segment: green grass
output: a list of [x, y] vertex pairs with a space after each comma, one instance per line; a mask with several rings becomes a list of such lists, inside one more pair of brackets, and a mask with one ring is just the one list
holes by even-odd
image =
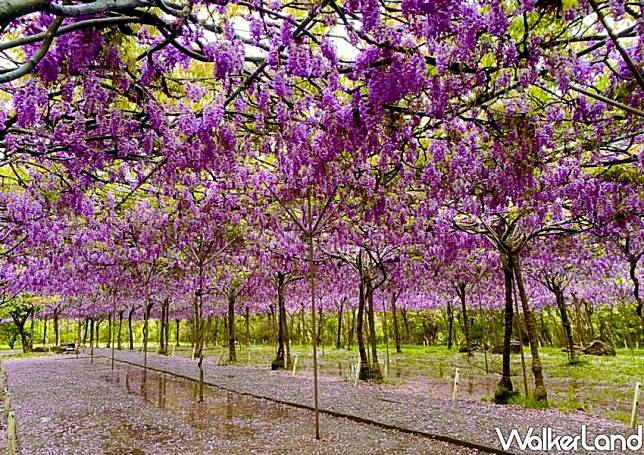
[[608, 413], [608, 418], [619, 421], [623, 422], [626, 425], [630, 425], [631, 415], [630, 413], [618, 412]]
[[525, 408], [532, 409], [544, 409], [548, 408], [548, 404], [535, 400], [532, 395], [527, 396], [519, 394], [515, 396], [510, 399], [509, 404], [519, 405]]
[[45, 357], [50, 356], [55, 354], [48, 352], [32, 352], [26, 353], [20, 352], [15, 354], [7, 355], [0, 356], [0, 361], [3, 361], [11, 359], [33, 358], [34, 357]]
[[[539, 350], [545, 375], [551, 379], [566, 379], [624, 384], [632, 384], [637, 380], [644, 381], [644, 349], [634, 350], [634, 355], [627, 349], [618, 349], [615, 357], [605, 357], [583, 356], [572, 366], [568, 361], [567, 354], [559, 348], [543, 348]], [[404, 370], [407, 376], [417, 375], [439, 377], [450, 376], [456, 367], [478, 370], [485, 375], [485, 357], [483, 353], [477, 353], [468, 361], [466, 354], [458, 353], [456, 349], [449, 350], [444, 346], [418, 346], [404, 345], [402, 354], [396, 354], [393, 346], [389, 347], [390, 367]], [[272, 345], [250, 345], [250, 358], [248, 349], [244, 344], [237, 349], [238, 363], [249, 363], [254, 365], [269, 364], [276, 351]], [[357, 349], [347, 350], [327, 346], [318, 348], [318, 354], [323, 368], [338, 362], [355, 362], [358, 358]], [[291, 348], [292, 355], [297, 353], [299, 358], [299, 366], [304, 366], [311, 357], [311, 346], [294, 344]], [[488, 370], [492, 373], [501, 369], [501, 355], [488, 354]], [[227, 348], [210, 347], [205, 352], [206, 356], [218, 356], [227, 357]], [[521, 376], [521, 360], [519, 355], [513, 355], [511, 362], [513, 374]], [[175, 355], [191, 356], [190, 346], [184, 345], [176, 349]], [[378, 348], [379, 363], [385, 365], [385, 346], [381, 344]], [[531, 357], [528, 348], [524, 353], [527, 370], [530, 374]], [[150, 345], [150, 351], [155, 350], [156, 346]]]
[[644, 349], [637, 350], [632, 354], [630, 350], [618, 348], [616, 357], [608, 356], [603, 357], [587, 356], [581, 357], [579, 362], [574, 365], [568, 365], [566, 353], [554, 352], [552, 348], [543, 348], [544, 369], [550, 377], [557, 378], [577, 379], [586, 381], [591, 380], [598, 382], [606, 382], [622, 384], [629, 384], [644, 380]]

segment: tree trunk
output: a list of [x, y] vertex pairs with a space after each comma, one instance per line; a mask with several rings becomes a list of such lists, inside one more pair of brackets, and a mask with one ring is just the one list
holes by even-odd
[[382, 322], [383, 324], [383, 334], [385, 346], [386, 364], [386, 370], [388, 373], [390, 364], [389, 347], [389, 334], [386, 311], [386, 305], [383, 300]]
[[89, 322], [87, 318], [86, 318], [84, 322], [83, 340], [82, 341], [83, 347], [85, 348], [87, 340], [87, 334], [89, 326]]
[[30, 337], [30, 341], [32, 349], [33, 349], [33, 340], [35, 328], [35, 320], [34, 316], [35, 312], [35, 308], [32, 307], [32, 310], [29, 318], [30, 320], [30, 331], [29, 329]]
[[300, 316], [301, 320], [301, 325], [300, 340], [301, 344], [306, 344], [307, 340], [306, 331], [305, 318], [305, 314], [304, 303], [302, 303], [301, 306]]
[[194, 353], [195, 341], [195, 325], [194, 318], [191, 318], [187, 320], [190, 327], [190, 341], [191, 347]]
[[512, 334], [513, 320], [513, 269], [508, 257], [505, 253], [501, 252], [501, 262], [504, 278], [505, 301], [504, 318], [504, 333], [502, 363], [502, 377], [495, 392], [495, 402], [499, 404], [506, 404], [515, 393], [511, 379], [510, 354], [510, 347]]
[[117, 348], [118, 350], [122, 350], [122, 326], [124, 310], [120, 310], [118, 314], [119, 314], [119, 320], [117, 336]]
[[401, 342], [398, 321], [396, 303], [398, 297], [395, 291], [392, 295], [391, 303], [392, 313], [392, 321], [394, 329], [394, 335], [396, 347], [396, 353], [402, 353], [401, 346]]
[[236, 362], [235, 333], [235, 329], [234, 325], [235, 317], [234, 307], [235, 303], [235, 298], [231, 291], [228, 297], [228, 331], [229, 353], [229, 362]]
[[351, 350], [353, 339], [355, 327], [356, 314], [356, 310], [354, 307], [351, 311], [351, 320], [347, 336], [347, 350]]
[[203, 305], [203, 265], [201, 264], [199, 271], [199, 288], [195, 294], [194, 305], [194, 326], [193, 331], [195, 338], [194, 352], [194, 357], [198, 359], [199, 380], [198, 387], [198, 402], [202, 403], [204, 399], [204, 383], [203, 360], [204, 334]]
[[59, 316], [57, 312], [55, 312], [54, 315], [53, 321], [53, 325], [55, 337], [55, 346], [58, 347], [60, 346], [60, 337], [59, 320]]
[[33, 311], [33, 307], [24, 311], [18, 311], [20, 310], [11, 311], [10, 313], [15, 324], [18, 330], [20, 336], [23, 353], [28, 353], [32, 351], [32, 342], [31, 337], [25, 327], [26, 323], [30, 316]]
[[167, 352], [165, 348], [165, 327], [166, 311], [166, 307], [164, 302], [162, 302], [161, 307], [160, 329], [159, 334], [159, 345], [157, 351], [160, 354], [164, 354]]
[[108, 336], [107, 341], [106, 348], [110, 348], [112, 343], [112, 318], [111, 313], [108, 317]]
[[410, 332], [410, 328], [408, 319], [407, 315], [407, 311], [404, 307], [403, 309], [402, 307], [401, 312], [403, 320], [403, 323], [405, 331], [405, 340], [404, 338], [405, 343], [410, 343], [411, 341]]
[[19, 330], [23, 352], [24, 353], [28, 353], [32, 351], [32, 345], [31, 340], [27, 332], [24, 327], [24, 323], [23, 326], [19, 328]]
[[43, 341], [42, 343], [44, 347], [47, 343], [47, 327], [48, 319], [45, 317], [43, 321], [44, 326], [43, 331]]
[[524, 283], [521, 272], [521, 264], [519, 255], [514, 255], [510, 258], [514, 270], [514, 274], [521, 302], [528, 334], [532, 359], [532, 370], [535, 382], [534, 397], [536, 401], [547, 403], [547, 392], [544, 381], [541, 363], [538, 350], [537, 333], [534, 315], [530, 307]]
[[359, 379], [366, 380], [370, 378], [370, 370], [364, 340], [363, 331], [364, 315], [365, 299], [364, 280], [361, 278], [359, 288], [359, 300], [356, 327], [356, 334], [360, 359], [359, 375]]
[[94, 357], [94, 319], [92, 318], [90, 319], [89, 320], [89, 328], [90, 334], [89, 345], [90, 349], [91, 363], [93, 363]]
[[168, 299], [165, 302], [166, 309], [165, 314], [165, 331], [164, 335], [165, 345], [164, 347], [166, 354], [169, 350], [169, 340], [170, 330], [169, 325], [170, 327], [169, 320], [169, 307], [170, 303]]
[[318, 306], [317, 311], [319, 315], [317, 331], [316, 336], [316, 343], [319, 347], [323, 345], [323, 341], [322, 337], [323, 335], [324, 321], [324, 315], [321, 306]]
[[639, 256], [633, 256], [629, 258], [629, 274], [631, 279], [633, 283], [633, 294], [635, 299], [636, 305], [636, 312], [640, 319], [641, 327], [643, 334], [644, 332], [644, 305], [642, 300], [640, 296], [640, 286], [639, 279], [637, 273], [637, 265], [639, 260]]
[[594, 308], [592, 302], [584, 300], [583, 301], [583, 302], [588, 322], [588, 324], [590, 332], [591, 339], [595, 339], [595, 332], [593, 323], [593, 319], [592, 317], [594, 313]]
[[560, 286], [553, 283], [552, 289], [556, 299], [556, 303], [559, 310], [562, 323], [567, 342], [567, 348], [569, 356], [569, 360], [572, 364], [576, 360], [575, 357], [574, 341], [572, 333], [571, 325], [569, 320], [564, 298], [563, 291]]
[[581, 312], [581, 303], [573, 294], [572, 299], [575, 311], [575, 321], [576, 329], [579, 340], [584, 347], [587, 343], [586, 341], [587, 339], [587, 331], [583, 320], [583, 316]]
[[290, 359], [286, 357], [286, 345], [288, 342], [288, 328], [287, 323], [284, 293], [285, 279], [285, 275], [281, 272], [277, 272], [277, 297], [278, 319], [278, 332], [277, 341], [278, 347], [275, 360], [272, 362], [271, 367], [274, 370], [287, 368], [291, 363]]
[[96, 332], [95, 341], [95, 347], [97, 348], [101, 347], [99, 345], [100, 338], [99, 334], [100, 324], [101, 324], [103, 320], [102, 318], [95, 320], [95, 328]]
[[89, 321], [89, 330], [90, 334], [89, 339], [89, 343], [90, 349], [94, 347], [94, 331], [95, 323], [93, 318], [90, 318]]
[[180, 321], [179, 319], [175, 319], [176, 326], [175, 335], [175, 346], [178, 347], [180, 346]]
[[377, 346], [377, 341], [375, 327], [375, 322], [373, 296], [373, 290], [371, 278], [367, 276], [366, 284], [368, 311], [369, 330], [371, 342], [371, 351], [372, 355], [371, 370], [371, 378], [377, 381], [381, 381], [383, 378], [378, 359]]
[[[229, 333], [228, 328], [228, 312], [225, 312], [223, 316], [223, 329], [222, 346], [226, 346], [228, 341], [227, 341], [229, 337], [228, 334]], [[269, 337], [269, 342], [273, 343], [272, 342], [273, 337], [272, 332]], [[269, 313], [269, 318], [268, 325], [270, 328], [271, 324], [271, 320], [270, 315]], [[268, 306], [272, 306], [272, 303], [271, 305]]]
[[[289, 329], [288, 334], [289, 332], [289, 348], [294, 339], [294, 335], [296, 332], [296, 328], [295, 330], [296, 324], [296, 319], [297, 314], [296, 313], [292, 314], [289, 315], [287, 311], [287, 316], [290, 316], [290, 320]], [[288, 355], [290, 355], [290, 352], [287, 352]]]
[[472, 348], [472, 343], [469, 318], [467, 313], [466, 298], [467, 288], [465, 283], [457, 283], [455, 286], [461, 305], [463, 321], [463, 326], [467, 352], [468, 353], [468, 357], [473, 355]]
[[153, 305], [148, 296], [146, 298], [144, 309], [144, 322], [142, 336], [143, 334], [143, 345], [144, 361], [143, 382], [147, 381], [146, 380], [147, 372], [147, 357], [148, 347], [149, 325], [149, 318]]
[[451, 350], [453, 342], [453, 326], [454, 318], [452, 305], [450, 301], [448, 301], [447, 304], [448, 329], [448, 349]]
[[248, 305], [246, 305], [245, 319], [246, 331], [246, 344], [249, 348], [250, 346], [250, 314]]
[[128, 315], [128, 320], [129, 342], [129, 349], [130, 351], [134, 350], [134, 338], [132, 325], [132, 321], [133, 315], [135, 311], [135, 307], [131, 307], [129, 312]]
[[77, 330], [77, 336], [75, 350], [76, 358], [78, 358], [78, 354], [80, 353], [81, 335], [82, 327], [82, 322], [80, 317], [80, 315], [78, 319]]
[[340, 304], [338, 310], [338, 317], [337, 332], [336, 345], [336, 349], [341, 349], [342, 347], [341, 339], [342, 329], [342, 318], [344, 303], [345, 299], [343, 297], [340, 301]]

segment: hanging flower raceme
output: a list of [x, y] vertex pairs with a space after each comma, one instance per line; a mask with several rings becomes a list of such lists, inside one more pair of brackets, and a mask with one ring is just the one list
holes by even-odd
[[375, 46], [371, 46], [364, 51], [358, 57], [353, 75], [354, 78], [360, 78], [364, 80], [368, 88], [370, 105], [377, 107], [397, 102], [409, 94], [417, 94], [425, 88], [427, 83], [426, 67], [425, 60], [421, 53], [417, 51], [398, 52], [385, 49]]
[[206, 56], [214, 61], [214, 76], [219, 80], [226, 80], [229, 76], [240, 72], [243, 68], [245, 53], [243, 45], [240, 41], [236, 40], [230, 41], [222, 41], [206, 46], [204, 50]]
[[405, 15], [416, 15], [425, 16], [427, 21], [425, 30], [428, 36], [436, 36], [448, 30], [450, 25], [450, 19], [457, 8], [459, 2], [452, 0], [402, 0], [402, 10]]

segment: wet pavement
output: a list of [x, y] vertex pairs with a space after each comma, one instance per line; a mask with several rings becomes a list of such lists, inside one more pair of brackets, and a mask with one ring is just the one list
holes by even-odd
[[329, 416], [322, 416], [323, 440], [317, 441], [313, 436], [313, 412], [220, 390], [213, 387], [204, 387], [204, 403], [197, 403], [198, 390], [196, 382], [149, 371], [144, 376], [142, 368], [120, 364], [112, 371], [108, 363], [81, 358], [57, 356], [51, 357], [12, 360], [4, 362], [10, 388], [14, 396], [13, 407], [17, 414], [21, 450], [22, 454], [266, 454], [417, 454], [465, 454], [478, 452], [438, 441]]

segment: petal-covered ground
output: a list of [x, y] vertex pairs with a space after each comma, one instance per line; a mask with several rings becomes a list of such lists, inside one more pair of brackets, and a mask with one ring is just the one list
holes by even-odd
[[[590, 436], [598, 434], [631, 434], [630, 430], [620, 423], [583, 412], [563, 412], [552, 409], [545, 410], [527, 409], [516, 406], [502, 406], [482, 401], [461, 399], [455, 405], [448, 399], [437, 399], [425, 390], [401, 389], [385, 385], [362, 384], [356, 385], [323, 377], [320, 386], [320, 404], [321, 408], [386, 424], [437, 435], [444, 435], [495, 448], [501, 448], [495, 428], [500, 428], [506, 436], [515, 427], [523, 433], [532, 427], [539, 432], [545, 427], [550, 427], [555, 434], [580, 435], [582, 425], [586, 425]], [[289, 372], [276, 372], [266, 369], [235, 366], [218, 366], [215, 358], [204, 360], [205, 381], [238, 392], [304, 405], [312, 405], [312, 389], [310, 377], [294, 376]], [[197, 363], [189, 359], [177, 358], [148, 354], [148, 366], [193, 378], [197, 378]], [[116, 351], [116, 358], [142, 365], [143, 356], [140, 352]], [[112, 355], [109, 350], [96, 351], [106, 357]], [[547, 453], [571, 453], [567, 451], [551, 451]]]
[[[13, 408], [17, 414], [21, 453], [26, 454], [264, 454], [418, 454], [462, 454], [479, 452], [426, 438], [326, 415], [321, 416], [323, 439], [317, 442], [313, 436], [313, 414], [309, 411], [207, 387], [203, 404], [197, 404], [195, 382], [150, 371], [144, 376], [141, 368], [118, 363], [113, 372], [106, 360], [97, 358], [93, 364], [85, 357], [44, 357], [6, 361], [5, 366], [9, 385], [14, 397]], [[237, 375], [256, 374], [258, 388], [272, 379], [258, 371], [208, 367], [208, 381], [221, 376], [232, 382]], [[150, 363], [176, 371], [196, 372], [194, 362], [150, 355]], [[141, 360], [141, 356], [131, 353], [121, 353], [123, 359]], [[288, 385], [287, 375], [270, 375]], [[302, 388], [307, 382], [295, 379], [296, 389]]]

